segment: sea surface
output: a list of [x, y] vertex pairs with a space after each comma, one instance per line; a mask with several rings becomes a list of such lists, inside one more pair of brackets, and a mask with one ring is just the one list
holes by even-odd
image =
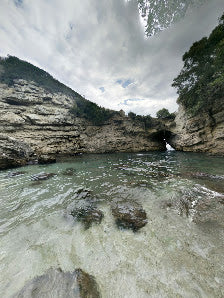
[[[123, 153], [79, 156], [48, 165], [34, 165], [10, 170], [0, 171], [0, 297], [10, 297], [22, 289], [26, 282], [44, 273], [50, 268], [60, 268], [66, 272], [80, 268], [94, 276], [103, 297], [125, 297], [129, 298], [154, 297], [224, 297], [224, 158], [197, 153], [184, 153], [173, 151], [152, 153]], [[111, 211], [112, 206], [122, 202], [139, 204], [146, 211], [148, 223], [136, 232], [118, 227]], [[94, 224], [87, 229], [70, 215], [70, 209], [86, 202], [82, 193], [88, 193], [105, 216], [100, 224]], [[38, 176], [43, 174], [55, 173], [46, 180], [38, 181]]]

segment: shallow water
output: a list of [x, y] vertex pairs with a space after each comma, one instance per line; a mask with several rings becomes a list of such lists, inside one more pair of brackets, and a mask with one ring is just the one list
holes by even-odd
[[[42, 166], [30, 166], [0, 172], [0, 297], [9, 297], [19, 291], [27, 281], [46, 272], [47, 269], [60, 267], [63, 271], [73, 271], [77, 268], [81, 268], [95, 277], [103, 297], [224, 297], [224, 291], [224, 203], [224, 159], [201, 154], [183, 153], [172, 151], [163, 153], [84, 155], [50, 165]], [[147, 213], [148, 224], [135, 233], [131, 230], [119, 230], [110, 210], [113, 203], [124, 202], [138, 202]], [[82, 189], [91, 191], [91, 195], [104, 215], [102, 223], [86, 229], [69, 214], [70, 208], [86, 203], [80, 195]], [[55, 173], [56, 175], [45, 181], [38, 182], [33, 178], [40, 173]], [[18, 176], [11, 173], [25, 171]], [[186, 210], [186, 200], [189, 206]]]

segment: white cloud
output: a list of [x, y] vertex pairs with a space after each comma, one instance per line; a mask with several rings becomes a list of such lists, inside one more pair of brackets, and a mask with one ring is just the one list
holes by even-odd
[[[194, 41], [209, 33], [217, 23], [217, 19], [224, 9], [224, 4], [222, 0], [215, 0], [203, 7], [193, 12], [180, 22], [169, 29], [149, 39], [144, 38], [143, 30], [138, 13], [136, 1], [112, 0], [63, 0], [23, 0], [22, 5], [15, 5], [14, 0], [0, 0], [0, 55], [10, 54], [26, 60], [48, 71], [55, 77], [89, 99], [105, 107], [116, 109], [123, 109], [127, 112], [131, 110], [137, 113], [154, 115], [158, 109], [165, 107], [173, 111], [177, 108], [176, 101], [177, 96], [175, 90], [170, 86], [174, 77], [178, 74], [182, 66], [181, 57]], [[115, 82], [120, 79], [124, 81], [131, 80], [125, 88]], [[139, 101], [129, 101], [126, 105], [128, 99], [142, 99]]]

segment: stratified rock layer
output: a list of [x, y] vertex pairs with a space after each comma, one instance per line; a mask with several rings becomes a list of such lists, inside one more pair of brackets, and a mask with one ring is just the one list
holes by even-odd
[[154, 140], [150, 136], [155, 127], [150, 130], [146, 130], [143, 123], [138, 121], [134, 121], [121, 113], [116, 115], [103, 125], [96, 126], [89, 122], [85, 119], [76, 117], [69, 112], [74, 103], [74, 99], [61, 93], [50, 93], [33, 82], [29, 82], [24, 80], [16, 80], [11, 87], [0, 83], [0, 169], [16, 166], [23, 165], [30, 161], [35, 162], [46, 162], [51, 159], [53, 162], [58, 155], [71, 155], [79, 153], [131, 152], [157, 150], [164, 150], [165, 146], [164, 142], [159, 140]]
[[50, 93], [35, 83], [16, 79], [11, 87], [0, 83], [0, 169], [24, 165], [28, 163], [41, 163], [54, 162], [59, 155], [74, 155], [80, 153], [138, 152], [147, 151], [166, 150], [166, 145], [164, 139], [175, 149], [181, 151], [204, 152], [213, 154], [224, 155], [224, 98], [218, 99], [206, 111], [195, 116], [189, 115], [181, 105], [174, 120], [163, 120], [153, 119], [150, 127], [146, 128], [143, 122], [129, 118], [122, 113], [118, 113], [102, 125], [95, 125], [83, 118], [75, 117], [70, 111], [74, 104], [74, 99], [62, 93]]
[[201, 152], [205, 152], [220, 155], [224, 155], [224, 98], [219, 98], [221, 99], [216, 99], [211, 107], [208, 107], [207, 111], [202, 111], [195, 116], [193, 116], [187, 113], [183, 106], [180, 106], [177, 115], [175, 119], [176, 125], [171, 128], [171, 136], [169, 139], [169, 144], [177, 150], [184, 151]]

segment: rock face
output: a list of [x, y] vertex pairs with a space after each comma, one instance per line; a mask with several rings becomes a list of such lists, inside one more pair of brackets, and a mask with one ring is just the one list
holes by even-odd
[[68, 96], [60, 93], [50, 93], [33, 82], [29, 82], [21, 79], [19, 80], [14, 80], [14, 84], [10, 87], [4, 84], [0, 84], [0, 169], [16, 166], [23, 165], [30, 161], [35, 162], [40, 162], [54, 161], [58, 155], [71, 155], [79, 153], [131, 152], [157, 150], [165, 150], [165, 142], [153, 139], [152, 134], [156, 127], [146, 130], [143, 123], [138, 121], [134, 121], [121, 113], [115, 116], [103, 125], [95, 126], [85, 119], [73, 116], [70, 112], [70, 108], [73, 106], [74, 100]]
[[0, 83], [0, 169], [24, 165], [28, 163], [41, 163], [54, 162], [59, 155], [72, 155], [80, 153], [132, 152], [166, 150], [165, 138], [169, 144], [177, 150], [183, 151], [202, 152], [224, 155], [224, 98], [220, 99], [214, 102], [212, 107], [196, 116], [189, 116], [181, 105], [175, 120], [153, 120], [151, 127], [145, 129], [144, 122], [133, 120], [122, 113], [118, 113], [102, 125], [95, 125], [83, 118], [76, 117], [69, 112], [74, 103], [74, 99], [62, 93], [50, 93], [33, 82], [20, 79], [15, 81], [12, 86]]
[[184, 151], [201, 152], [205, 152], [213, 154], [224, 155], [224, 98], [215, 100], [212, 106], [206, 112], [202, 112], [196, 116], [192, 116], [187, 113], [183, 106], [180, 106], [177, 115], [175, 119], [176, 125], [169, 129], [168, 129], [171, 133], [169, 140], [170, 145], [177, 150]]
[[101, 296], [98, 290], [98, 286], [93, 276], [90, 275], [80, 269], [77, 269], [73, 272], [64, 272], [60, 269], [49, 269], [43, 276], [39, 276], [28, 282], [20, 292], [12, 297], [19, 298], [23, 298], [27, 297], [38, 298], [42, 297], [43, 298], [51, 297], [58, 298], [64, 297], [71, 298], [97, 298], [101, 297]]

